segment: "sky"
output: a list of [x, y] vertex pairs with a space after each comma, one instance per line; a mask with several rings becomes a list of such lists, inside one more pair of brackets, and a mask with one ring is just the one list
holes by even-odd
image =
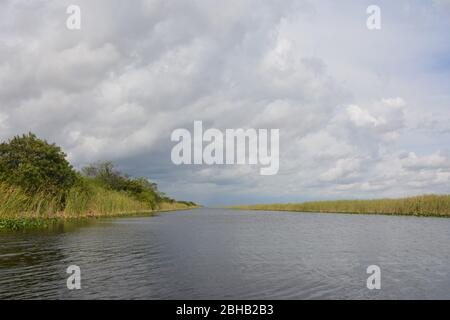
[[[170, 196], [209, 205], [291, 202], [311, 200], [398, 197], [429, 193], [450, 193], [450, 0], [408, 1], [358, 1], [250, 0], [204, 1], [138, 0], [130, 2], [117, 0], [0, 0], [0, 140], [6, 140], [17, 134], [31, 132], [62, 147], [76, 169], [97, 161], [114, 161], [119, 169], [133, 176], [145, 176], [158, 183], [160, 189]], [[169, 138], [177, 127], [192, 130], [195, 119], [202, 121], [205, 129], [259, 128], [280, 129], [280, 166], [277, 175], [263, 176], [256, 165], [174, 165], [170, 155], [175, 143]], [[381, 12], [381, 30], [369, 30], [366, 25], [368, 5], [379, 5]], [[81, 11], [81, 29], [72, 31], [66, 27], [68, 5], [78, 5]]]

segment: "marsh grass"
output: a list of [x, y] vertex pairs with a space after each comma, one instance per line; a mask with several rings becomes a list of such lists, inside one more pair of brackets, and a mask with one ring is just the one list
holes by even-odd
[[160, 203], [158, 207], [158, 211], [163, 211], [182, 210], [184, 209], [195, 208], [199, 206], [188, 204], [190, 203], [182, 202], [172, 202], [174, 203], [168, 202], [162, 202], [164, 203]]
[[147, 210], [152, 209], [146, 203], [138, 201], [123, 193], [106, 189], [92, 185], [88, 189], [72, 188], [63, 200], [63, 195], [49, 195], [42, 192], [33, 193], [31, 195], [19, 188], [10, 186], [6, 184], [0, 184], [0, 218], [32, 218], [66, 216], [71, 217], [89, 214], [95, 215], [116, 214], [122, 212]]
[[298, 203], [276, 204], [243, 205], [241, 206], [228, 206], [227, 208], [235, 209], [258, 210], [281, 211], [312, 212], [341, 213], [368, 214], [401, 215], [427, 216], [450, 217], [450, 195], [424, 195], [397, 199], [350, 200], [320, 201]]
[[106, 189], [94, 183], [89, 183], [74, 187], [65, 195], [49, 195], [43, 192], [32, 193], [28, 193], [20, 188], [11, 186], [4, 183], [0, 183], [0, 229], [6, 229], [15, 230], [27, 228], [44, 227], [59, 219], [65, 219], [91, 217], [118, 216], [124, 215], [145, 214], [149, 214], [155, 211], [161, 211], [176, 210], [192, 208], [189, 204], [176, 202], [170, 203], [161, 202], [155, 209], [150, 203], [140, 201], [123, 192]]
[[48, 215], [57, 211], [61, 202], [61, 196], [51, 196], [42, 192], [37, 192], [32, 195], [30, 195], [20, 188], [7, 185], [8, 184], [0, 183], [0, 218], [30, 218]]
[[99, 186], [91, 185], [88, 190], [77, 188], [72, 188], [67, 196], [65, 208], [63, 214], [70, 217], [71, 216], [90, 215], [94, 216], [99, 215], [115, 215], [126, 212], [149, 211], [153, 210], [149, 204], [139, 201], [122, 192], [105, 189]]

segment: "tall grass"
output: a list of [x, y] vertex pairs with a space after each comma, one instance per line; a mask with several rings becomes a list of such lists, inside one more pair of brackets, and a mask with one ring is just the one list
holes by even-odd
[[88, 190], [77, 188], [72, 188], [67, 196], [65, 208], [63, 214], [69, 216], [92, 215], [114, 215], [142, 211], [152, 211], [150, 204], [139, 201], [122, 192], [105, 189], [99, 186], [91, 185]]
[[175, 210], [186, 209], [190, 208], [197, 207], [197, 205], [181, 201], [177, 201], [179, 202], [162, 202], [158, 204], [158, 210], [163, 211]]
[[291, 211], [306, 212], [352, 213], [382, 214], [393, 215], [437, 216], [450, 217], [450, 195], [424, 195], [397, 199], [352, 200], [319, 201], [299, 203], [277, 204], [266, 204], [252, 205], [232, 206], [227, 208], [239, 209], [256, 210]]
[[56, 212], [59, 210], [61, 202], [61, 196], [51, 196], [42, 192], [37, 192], [32, 195], [30, 195], [20, 188], [10, 186], [4, 183], [0, 183], [0, 218], [22, 218], [26, 217], [33, 218], [41, 216], [46, 216]]
[[18, 187], [14, 187], [4, 183], [0, 183], [0, 229], [19, 229], [29, 227], [38, 227], [46, 225], [46, 221], [52, 218], [74, 218], [98, 216], [113, 216], [156, 211], [164, 211], [186, 209], [196, 207], [195, 203], [174, 201], [168, 202], [159, 202], [154, 208], [154, 203], [141, 201], [123, 191], [118, 191], [107, 189], [90, 180], [86, 180], [71, 189], [68, 193], [55, 196], [47, 194], [43, 192], [29, 193]]
[[6, 184], [0, 184], [0, 219], [46, 218], [57, 217], [76, 217], [83, 216], [114, 215], [142, 211], [151, 211], [151, 205], [137, 200], [124, 193], [105, 189], [99, 186], [93, 184], [86, 187], [75, 187], [70, 190], [67, 195], [52, 196], [41, 192], [30, 194], [19, 188], [10, 186]]

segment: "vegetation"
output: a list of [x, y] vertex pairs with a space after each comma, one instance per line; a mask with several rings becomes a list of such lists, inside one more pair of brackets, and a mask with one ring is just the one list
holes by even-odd
[[55, 145], [39, 139], [32, 133], [25, 135], [17, 136], [8, 141], [0, 144], [0, 229], [15, 229], [27, 226], [38, 226], [44, 224], [43, 219], [47, 219], [128, 214], [140, 212], [151, 212], [157, 210], [170, 210], [191, 208], [196, 206], [194, 202], [177, 201], [166, 196], [157, 189], [157, 185], [146, 178], [134, 178], [126, 176], [116, 169], [111, 162], [96, 163], [83, 168], [80, 172], [76, 172], [65, 158], [65, 154]]
[[228, 207], [235, 209], [284, 211], [309, 212], [347, 213], [372, 214], [399, 215], [430, 216], [450, 217], [450, 195], [423, 195], [419, 196], [396, 199], [353, 200], [322, 201], [298, 203], [278, 204], [245, 205]]
[[20, 187], [30, 194], [38, 192], [42, 192], [56, 196], [63, 196], [71, 187], [74, 183], [76, 178], [72, 167], [65, 158], [66, 155], [55, 145], [39, 139], [33, 134], [29, 133], [28, 135], [16, 136], [8, 142], [4, 142], [0, 144], [0, 181]]
[[97, 163], [86, 167], [82, 169], [83, 176], [87, 178], [80, 186], [85, 187], [90, 185], [87, 183], [88, 179], [104, 189], [116, 191], [125, 193], [136, 200], [147, 204], [152, 209], [157, 208], [157, 203], [162, 202], [163, 198], [162, 194], [158, 192], [156, 184], [149, 181], [145, 178], [130, 178], [123, 175], [117, 170], [115, 168], [112, 162], [106, 162], [102, 163]]

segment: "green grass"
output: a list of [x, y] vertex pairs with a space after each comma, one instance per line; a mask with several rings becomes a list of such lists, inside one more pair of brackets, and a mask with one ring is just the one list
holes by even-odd
[[44, 227], [59, 219], [63, 219], [128, 215], [140, 213], [150, 213], [156, 211], [163, 211], [185, 209], [192, 208], [189, 203], [181, 202], [166, 203], [161, 201], [154, 209], [151, 203], [140, 201], [131, 196], [125, 192], [110, 190], [91, 182], [79, 186], [73, 187], [63, 199], [63, 196], [51, 196], [41, 192], [30, 194], [17, 187], [13, 187], [4, 183], [0, 183], [0, 230], [4, 229], [15, 230], [27, 228]]
[[51, 196], [38, 192], [31, 196], [19, 188], [10, 186], [8, 184], [0, 183], [0, 218], [18, 219], [23, 218], [33, 218], [46, 215], [52, 212], [56, 212], [60, 206], [61, 200], [60, 198]]
[[298, 203], [276, 204], [265, 204], [232, 206], [226, 208], [237, 209], [256, 210], [279, 211], [312, 212], [341, 213], [368, 214], [401, 215], [427, 216], [450, 217], [450, 195], [424, 195], [397, 199], [350, 200], [320, 201]]
[[199, 207], [199, 206], [195, 204], [182, 201], [178, 201], [176, 202], [164, 202], [159, 204], [158, 207], [158, 211], [165, 211], [180, 210]]
[[54, 222], [54, 219], [27, 218], [15, 218], [13, 219], [9, 218], [4, 219], [0, 219], [0, 230], [12, 230], [14, 231], [26, 229], [43, 228], [47, 227]]
[[119, 191], [109, 190], [92, 184], [87, 188], [72, 188], [67, 196], [65, 208], [63, 214], [67, 216], [72, 216], [89, 215], [93, 216], [100, 215], [116, 215], [121, 213], [143, 211], [152, 211], [151, 205], [137, 200], [131, 197], [127, 194]]

